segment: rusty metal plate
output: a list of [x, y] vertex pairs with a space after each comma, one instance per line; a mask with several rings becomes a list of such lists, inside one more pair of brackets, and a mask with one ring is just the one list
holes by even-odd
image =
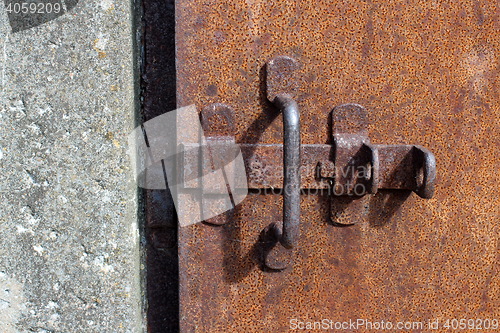
[[225, 103], [235, 110], [236, 142], [243, 144], [279, 144], [283, 141], [281, 115], [267, 100], [264, 65], [276, 55], [289, 55], [300, 63], [296, 95], [301, 111], [303, 144], [331, 144], [331, 129], [326, 119], [334, 107], [346, 103], [359, 103], [368, 110], [367, 134], [373, 144], [417, 144], [430, 148], [438, 162], [438, 184], [433, 200], [423, 200], [410, 192], [385, 190], [361, 199], [337, 199], [330, 215], [330, 197], [320, 193], [303, 195], [299, 246], [294, 252], [293, 266], [281, 272], [271, 272], [262, 268], [262, 257], [268, 244], [264, 230], [272, 223], [282, 222], [282, 195], [252, 193], [227, 216], [228, 222], [222, 226], [199, 224], [179, 228], [180, 327], [182, 332], [288, 332], [292, 321], [318, 321], [324, 319], [341, 322], [359, 319], [393, 322], [500, 318], [500, 186], [500, 161], [495, 154], [500, 149], [500, 87], [499, 68], [500, 38], [499, 3], [490, 1], [339, 1], [309, 0], [297, 2], [177, 0], [176, 7], [177, 106], [196, 104], [198, 110], [212, 103]]

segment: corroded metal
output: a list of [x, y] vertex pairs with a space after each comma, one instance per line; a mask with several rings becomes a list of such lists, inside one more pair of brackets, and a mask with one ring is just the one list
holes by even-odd
[[[220, 161], [220, 157], [229, 156], [234, 158], [228, 158], [229, 161], [234, 160], [235, 150], [235, 141], [234, 136], [236, 131], [234, 110], [230, 106], [219, 103], [214, 103], [203, 108], [200, 113], [200, 118], [206, 142], [206, 145], [200, 147], [198, 142], [191, 151], [195, 153], [201, 151], [201, 160], [198, 155], [197, 161], [202, 161], [202, 173], [196, 176], [203, 181], [203, 195], [201, 205], [206, 211], [213, 211], [213, 208], [221, 204], [220, 194], [224, 195], [231, 194], [228, 184], [228, 177], [235, 177], [234, 172], [227, 173], [228, 170], [222, 165], [224, 161]], [[232, 214], [228, 212], [210, 218], [204, 219], [204, 222], [213, 225], [222, 225], [230, 221]], [[220, 182], [218, 178], [201, 177], [213, 171], [214, 170], [221, 170], [224, 176], [225, 182]], [[182, 163], [183, 167], [190, 165], [185, 159]], [[190, 181], [185, 177], [184, 181]]]
[[269, 101], [276, 104], [281, 102], [276, 100], [277, 97], [281, 95], [288, 95], [291, 99], [296, 98], [298, 87], [297, 73], [299, 68], [299, 63], [294, 58], [287, 56], [277, 56], [266, 63], [266, 94]]
[[[301, 158], [299, 166], [293, 170], [300, 172], [300, 189], [329, 190], [324, 192], [334, 196], [375, 194], [379, 189], [410, 190], [429, 200], [434, 194], [436, 175], [436, 164], [434, 156], [430, 151], [422, 147], [413, 145], [382, 145], [370, 144], [368, 138], [358, 135], [343, 134], [333, 136], [334, 145], [320, 144], [301, 145]], [[266, 189], [281, 190], [285, 189], [284, 165], [281, 157], [285, 156], [283, 146], [279, 144], [239, 144], [244, 160], [249, 189]], [[195, 170], [202, 154], [211, 151], [216, 155], [234, 157], [235, 153], [231, 149], [235, 144], [234, 140], [227, 136], [215, 137], [208, 137], [206, 145], [201, 147], [198, 143], [184, 144], [181, 166], [185, 169]], [[183, 173], [182, 181], [185, 188], [190, 189], [200, 188], [199, 178], [211, 170], [200, 173]], [[362, 190], [357, 190], [357, 185], [362, 185]]]
[[[379, 167], [378, 176], [368, 178], [373, 181], [378, 189], [394, 189], [418, 191], [423, 188], [417, 184], [417, 177], [423, 168], [421, 157], [418, 157], [416, 152], [425, 149], [419, 146], [407, 145], [371, 145], [378, 153]], [[248, 179], [248, 189], [283, 189], [283, 183], [283, 146], [279, 144], [238, 144], [244, 157], [246, 172]], [[338, 183], [343, 187], [347, 186], [347, 181], [341, 183], [339, 172], [335, 169], [335, 164], [331, 159], [335, 149], [333, 145], [319, 144], [301, 145], [302, 157], [300, 169], [301, 175], [301, 189], [326, 190], [332, 187], [330, 181], [334, 181], [337, 173], [339, 177]], [[197, 144], [184, 144], [183, 166], [197, 165], [196, 159], [200, 158], [198, 150], [193, 149], [200, 146]], [[199, 188], [197, 175], [184, 173], [183, 183], [186, 188]], [[211, 150], [216, 151], [219, 155], [223, 153], [227, 146], [225, 140], [212, 140], [209, 145]], [[427, 163], [429, 170], [433, 170], [432, 165], [436, 162], [432, 160], [431, 153], [427, 152], [424, 156], [429, 156]], [[432, 175], [429, 175], [426, 184], [432, 184]], [[377, 191], [366, 191], [371, 194]], [[351, 169], [345, 172], [351, 174]], [[428, 191], [429, 196], [433, 191]], [[234, 145], [230, 141], [229, 146]]]
[[[275, 105], [280, 109], [283, 115], [283, 135], [284, 139], [283, 146], [283, 209], [282, 225], [281, 228], [275, 228], [275, 232], [277, 236], [277, 243], [265, 259], [266, 266], [272, 269], [283, 269], [283, 261], [279, 259], [284, 255], [290, 258], [290, 253], [282, 254], [284, 252], [290, 252], [296, 245], [299, 235], [300, 219], [301, 169], [300, 116], [299, 109], [297, 104], [291, 95], [282, 93], [275, 96], [271, 96]], [[267, 82], [273, 81], [268, 75]], [[273, 66], [268, 65], [268, 69]], [[279, 262], [278, 266], [275, 262]]]
[[436, 176], [436, 163], [434, 155], [427, 149], [419, 146], [409, 145], [381, 145], [371, 144], [366, 132], [371, 120], [366, 109], [359, 104], [344, 104], [334, 108], [332, 112], [332, 131], [334, 151], [333, 165], [335, 166], [334, 189], [334, 195], [354, 195], [361, 196], [368, 193], [373, 194], [377, 193], [378, 189], [408, 189], [413, 191], [423, 198], [430, 199], [434, 195]]
[[[223, 1], [179, 0], [177, 4], [177, 101], [180, 107], [194, 103], [200, 108], [213, 103], [224, 103], [235, 108], [236, 143], [277, 145], [282, 143], [282, 121], [276, 109], [267, 100], [264, 74], [266, 61], [277, 55], [289, 54], [301, 63], [298, 78], [297, 100], [301, 109], [303, 144], [333, 144], [331, 128], [324, 121], [334, 106], [349, 102], [359, 103], [370, 110], [370, 125], [365, 129], [372, 144], [387, 143], [398, 145], [417, 143], [429, 148], [437, 156], [437, 186], [432, 200], [421, 200], [409, 190], [392, 191], [379, 188], [376, 194], [359, 197], [339, 197], [330, 208], [330, 196], [320, 193], [301, 196], [301, 236], [293, 257], [293, 268], [279, 273], [263, 270], [260, 266], [262, 255], [272, 243], [264, 230], [281, 218], [282, 195], [253, 193], [233, 210], [230, 222], [220, 227], [198, 224], [179, 229], [181, 332], [287, 332], [291, 319], [308, 320], [331, 319], [335, 321], [363, 318], [396, 322], [453, 318], [496, 318], [500, 317], [499, 242], [500, 165], [495, 153], [500, 146], [498, 82], [498, 56], [500, 48], [499, 3], [481, 0], [452, 2], [414, 1], [402, 3], [395, 1], [303, 1], [299, 2]], [[392, 184], [405, 183], [389, 169], [380, 168], [378, 176]], [[406, 169], [408, 154], [393, 154], [395, 163]], [[270, 164], [279, 165], [280, 155], [269, 156]], [[379, 159], [385, 159], [386, 150], [379, 147]]]
[[[285, 56], [278, 56], [266, 63], [266, 76], [267, 98], [279, 109], [283, 116], [283, 214], [281, 228], [274, 224], [274, 233], [276, 237], [276, 243], [264, 259], [265, 264], [268, 268], [280, 270], [291, 264], [292, 258], [291, 250], [295, 247], [299, 237], [300, 225], [301, 164], [301, 145], [300, 116], [299, 107], [296, 101], [297, 82], [296, 75], [299, 65], [295, 59]], [[282, 258], [289, 259], [285, 262]]]

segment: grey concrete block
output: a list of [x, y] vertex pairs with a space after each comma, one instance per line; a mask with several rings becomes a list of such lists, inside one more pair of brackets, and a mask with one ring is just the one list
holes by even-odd
[[12, 34], [5, 10], [0, 10], [0, 227], [0, 332], [137, 332], [142, 330], [139, 247], [137, 219], [137, 188], [133, 179], [127, 151], [127, 136], [134, 127], [134, 95], [132, 9], [129, 2], [109, 0], [82, 0], [70, 12], [42, 25]]

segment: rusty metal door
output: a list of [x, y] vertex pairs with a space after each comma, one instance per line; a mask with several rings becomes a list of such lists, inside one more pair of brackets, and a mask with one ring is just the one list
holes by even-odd
[[[436, 189], [432, 199], [423, 199], [408, 189], [383, 189], [356, 199], [334, 196], [328, 191], [302, 191], [300, 198], [300, 231], [290, 265], [282, 270], [269, 269], [263, 256], [269, 243], [265, 237], [270, 225], [283, 221], [283, 194], [278, 191], [251, 190], [246, 199], [229, 212], [218, 217], [218, 224], [202, 223], [178, 228], [180, 327], [181, 332], [272, 332], [336, 330], [365, 331], [381, 329], [381, 323], [423, 323], [400, 327], [401, 331], [445, 331], [449, 329], [494, 329], [500, 318], [500, 247], [499, 234], [500, 212], [500, 165], [498, 155], [500, 144], [500, 87], [499, 68], [500, 46], [500, 5], [493, 1], [356, 1], [176, 0], [176, 75], [177, 107], [195, 104], [199, 111], [219, 102], [234, 110], [234, 137], [239, 145], [283, 144], [283, 117], [278, 108], [268, 100], [268, 62], [278, 56], [288, 56], [298, 63], [295, 96], [300, 112], [302, 145], [333, 145], [335, 109], [346, 102], [364, 106], [363, 129], [374, 145], [416, 145], [426, 147], [434, 154], [437, 165]], [[272, 180], [283, 150], [276, 149], [265, 158], [273, 166], [259, 165], [257, 172]], [[348, 111], [341, 120], [351, 121]], [[354, 321], [356, 326], [338, 326]]]

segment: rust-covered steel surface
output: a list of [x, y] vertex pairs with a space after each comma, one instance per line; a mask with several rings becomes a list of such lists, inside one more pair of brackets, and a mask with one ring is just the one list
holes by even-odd
[[216, 226], [201, 223], [179, 229], [180, 325], [182, 332], [288, 332], [293, 318], [303, 321], [365, 319], [375, 321], [419, 321], [470, 318], [500, 318], [500, 158], [500, 89], [499, 66], [500, 44], [500, 4], [492, 1], [264, 1], [176, 0], [177, 106], [195, 104], [199, 110], [212, 103], [225, 103], [235, 110], [236, 142], [248, 144], [279, 144], [283, 142], [281, 116], [266, 98], [264, 64], [277, 55], [289, 55], [300, 63], [297, 99], [301, 112], [302, 144], [332, 144], [327, 117], [334, 107], [344, 103], [357, 103], [365, 106], [369, 114], [367, 134], [373, 144], [419, 144], [433, 152], [437, 161], [437, 185], [434, 197], [428, 201], [406, 191], [384, 191], [355, 200], [318, 194], [302, 195], [300, 235], [292, 266], [281, 272], [262, 270], [261, 254], [267, 243], [261, 234], [270, 223], [282, 223], [282, 195], [252, 193], [228, 215], [226, 225]]

